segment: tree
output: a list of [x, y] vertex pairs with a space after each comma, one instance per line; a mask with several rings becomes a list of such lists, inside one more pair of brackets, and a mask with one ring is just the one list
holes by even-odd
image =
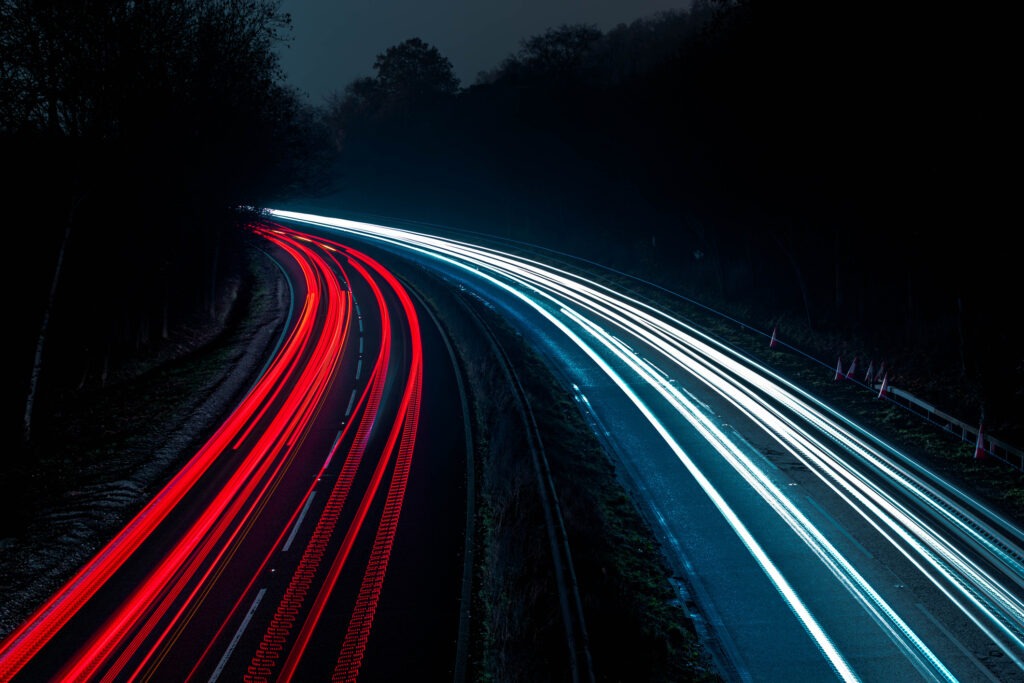
[[334, 94], [329, 97], [324, 117], [336, 150], [341, 151], [346, 145], [347, 139], [360, 130], [365, 131], [381, 110], [383, 96], [377, 80], [370, 77], [362, 77], [354, 80], [347, 85], [342, 95]]
[[[38, 259], [31, 269], [50, 278], [35, 310], [25, 316], [36, 332], [32, 368], [23, 390], [29, 395], [22, 428], [26, 442], [31, 437], [35, 397], [43, 374], [74, 387], [98, 368], [100, 382], [113, 361], [141, 351], [209, 306], [210, 295], [224, 270], [219, 245], [226, 222], [209, 218], [238, 206], [256, 206], [292, 181], [291, 173], [312, 148], [302, 140], [314, 131], [294, 91], [285, 88], [274, 45], [284, 39], [291, 19], [279, 11], [279, 0], [115, 0], [97, 3], [41, 3], [35, 0], [0, 0], [0, 148], [11, 167], [22, 169], [7, 205], [23, 206], [25, 197], [39, 197], [47, 213], [32, 216], [34, 243], [25, 256]], [[70, 349], [76, 360], [62, 368], [54, 362]]]
[[512, 76], [558, 80], [578, 76], [593, 48], [603, 37], [602, 32], [593, 25], [586, 24], [564, 25], [549, 29], [543, 34], [531, 37], [522, 41], [520, 50], [516, 56], [510, 58], [503, 63], [502, 70]]
[[409, 39], [388, 49], [376, 58], [373, 68], [377, 71], [376, 83], [383, 96], [392, 103], [405, 106], [455, 94], [459, 89], [459, 80], [454, 74], [451, 62], [434, 47], [417, 38]]

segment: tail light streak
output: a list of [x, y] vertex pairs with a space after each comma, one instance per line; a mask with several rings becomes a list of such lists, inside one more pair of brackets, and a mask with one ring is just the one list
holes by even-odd
[[[388, 287], [399, 302], [411, 349], [409, 365], [396, 378], [403, 390], [394, 422], [386, 425], [386, 445], [347, 538], [369, 525], [368, 508], [383, 483], [390, 460], [400, 462], [390, 481], [384, 519], [376, 522], [377, 536], [360, 603], [354, 609], [349, 631], [359, 643], [353, 650], [350, 637], [337, 643], [339, 663], [354, 673], [359, 667], [373, 617], [373, 605], [380, 593], [415, 444], [422, 376], [419, 324], [411, 301], [396, 278], [366, 255], [339, 244], [315, 240], [269, 223], [252, 228], [294, 260], [307, 290], [289, 333], [255, 385], [214, 435], [130, 523], [61, 589], [0, 645], [0, 681], [11, 681], [61, 631], [168, 517], [215, 463], [229, 457], [233, 467], [224, 485], [133, 591], [120, 603], [57, 675], [60, 680], [135, 680], [152, 676], [175, 643], [255, 520], [289, 468], [323, 404], [328, 388], [335, 380], [354, 314], [348, 270], [359, 274], [373, 291], [381, 316], [382, 345], [354, 412], [360, 417], [345, 424], [304, 495], [295, 504], [273, 547], [278, 551], [312, 498], [314, 489], [346, 434], [362, 431], [355, 439], [359, 456], [347, 451], [343, 468], [354, 472], [374, 423], [383, 418], [376, 406], [389, 370], [392, 328], [389, 307], [380, 287]], [[286, 655], [285, 671], [294, 672], [319, 612], [306, 619], [300, 640]], [[352, 547], [349, 539], [332, 567], [332, 578], [315, 596], [321, 609]], [[256, 595], [256, 585], [272, 555], [265, 557], [230, 614], [237, 614], [246, 596]], [[214, 654], [211, 642], [193, 671]], [[228, 628], [227, 620], [218, 629], [217, 643]]]
[[[10, 680], [74, 615], [118, 569], [164, 519], [220, 455], [229, 450], [236, 434], [243, 429], [265, 398], [282, 379], [288, 365], [305, 343], [306, 326], [298, 325], [292, 338], [258, 384], [212, 438], [127, 526], [35, 614], [6, 639], [0, 649], [0, 680]], [[307, 281], [312, 278], [312, 271], [300, 260]]]

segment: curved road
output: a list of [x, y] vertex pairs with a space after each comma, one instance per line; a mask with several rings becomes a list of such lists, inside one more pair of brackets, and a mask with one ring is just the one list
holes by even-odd
[[1024, 532], [918, 465], [893, 444], [886, 443], [779, 376], [679, 320], [583, 276], [529, 258], [425, 232], [325, 216], [270, 210], [271, 217], [315, 234], [338, 235], [347, 243], [373, 245], [402, 261], [429, 268], [503, 312], [573, 388], [581, 408], [617, 459], [662, 539], [668, 556], [682, 578], [680, 589], [729, 680], [784, 681], [860, 680], [1024, 681]]
[[253, 227], [293, 283], [293, 306], [285, 334], [257, 382], [221, 428], [158, 495], [60, 591], [0, 645], [0, 681], [85, 680], [215, 681], [452, 679], [458, 675], [457, 645], [464, 525], [465, 419], [461, 402], [423, 402], [424, 391], [458, 397], [454, 366], [445, 342], [394, 275], [369, 256], [347, 246], [264, 224]]

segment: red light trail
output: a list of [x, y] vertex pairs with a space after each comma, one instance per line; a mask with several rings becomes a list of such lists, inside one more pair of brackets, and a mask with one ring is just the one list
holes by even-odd
[[[292, 324], [275, 358], [222, 426], [163, 489], [100, 552], [0, 645], [0, 680], [147, 680], [165, 678], [174, 667], [189, 666], [179, 676], [214, 681], [232, 656], [232, 672], [246, 671], [246, 681], [289, 680], [306, 664], [304, 656], [330, 602], [349, 601], [347, 627], [332, 621], [329, 631], [345, 634], [335, 642], [334, 680], [355, 680], [370, 633], [399, 519], [416, 440], [423, 372], [422, 345], [417, 314], [408, 293], [391, 273], [364, 252], [264, 222], [251, 229], [271, 244], [300, 295]], [[293, 542], [301, 546], [301, 556], [285, 588], [267, 578]], [[241, 623], [263, 637], [248, 650], [237, 647]], [[252, 620], [245, 610], [265, 597], [264, 608], [277, 610]], [[365, 336], [359, 301], [375, 312]], [[308, 510], [316, 513], [313, 531], [297, 532]], [[367, 380], [361, 380], [363, 363], [372, 363]], [[377, 352], [362, 357], [364, 341]], [[315, 496], [333, 478], [328, 495]], [[333, 440], [324, 440], [327, 431], [338, 432]], [[202, 635], [191, 635], [199, 623]]]

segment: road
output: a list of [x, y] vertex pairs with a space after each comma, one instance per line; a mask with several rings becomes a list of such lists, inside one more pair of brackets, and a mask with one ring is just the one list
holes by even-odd
[[[345, 245], [261, 224], [252, 227], [285, 272], [294, 290], [287, 329], [259, 379], [216, 433], [130, 523], [37, 612], [0, 644], [0, 681], [74, 680], [227, 681], [453, 679], [464, 665], [458, 651], [465, 523], [465, 417], [451, 354], [438, 329], [393, 274], [369, 256]], [[425, 392], [454, 398], [449, 401], [423, 401]]]
[[773, 372], [686, 323], [582, 274], [528, 257], [419, 230], [271, 209], [273, 219], [354, 244], [372, 244], [407, 262], [426, 267], [502, 312], [550, 362], [614, 457], [658, 533], [679, 576], [681, 597], [695, 605], [694, 616], [727, 679], [741, 681], [903, 680], [1024, 681], [1024, 551], [1020, 529], [920, 466], [895, 444], [887, 443]]

